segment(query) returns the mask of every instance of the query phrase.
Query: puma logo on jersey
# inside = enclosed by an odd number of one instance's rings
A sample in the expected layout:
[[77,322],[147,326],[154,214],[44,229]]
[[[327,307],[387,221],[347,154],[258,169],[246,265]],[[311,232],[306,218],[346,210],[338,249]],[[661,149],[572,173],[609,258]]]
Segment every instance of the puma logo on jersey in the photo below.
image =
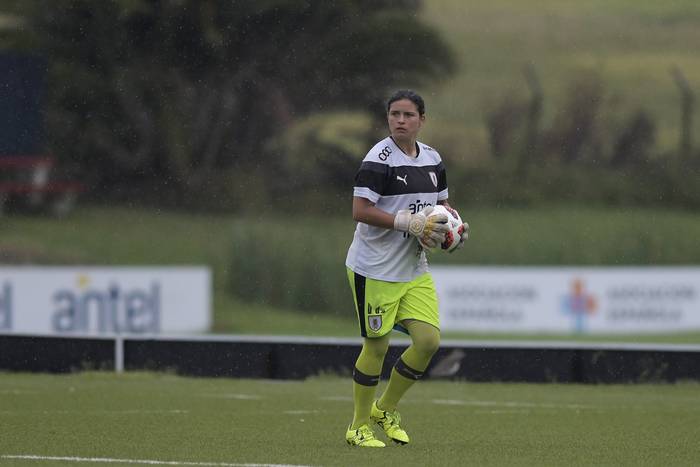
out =
[[402,181],[407,187],[407,174],[402,177],[396,175],[396,179]]

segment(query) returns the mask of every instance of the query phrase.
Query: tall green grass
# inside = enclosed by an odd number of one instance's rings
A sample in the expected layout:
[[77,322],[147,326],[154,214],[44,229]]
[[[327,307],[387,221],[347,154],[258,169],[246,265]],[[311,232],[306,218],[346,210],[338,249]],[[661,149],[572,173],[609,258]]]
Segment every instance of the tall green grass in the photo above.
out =
[[268,219],[254,224],[238,223],[234,226],[232,238],[232,258],[229,274],[230,289],[235,295],[244,299],[283,307],[341,315],[352,309],[352,297],[347,281],[344,263],[346,251],[350,243],[354,226],[351,220],[331,219],[305,219],[293,224],[287,219]]
[[[462,211],[462,215],[472,226],[471,238],[463,249],[452,254],[432,253],[430,261],[437,264],[539,265],[621,265],[700,264],[700,251],[697,247],[700,223],[692,213],[647,209],[630,210],[568,207],[517,209],[512,208]],[[342,220],[329,221],[309,220],[294,224],[287,221],[270,219],[251,225],[238,224],[233,230],[231,267],[229,273],[231,292],[242,298],[272,305],[333,314],[346,313],[352,305],[344,267],[345,254],[351,239],[353,224]],[[269,232],[282,232],[279,242],[269,242]]]
[[[680,99],[678,89],[668,70],[673,66],[680,67],[694,89],[700,87],[700,57],[695,44],[700,43],[700,3],[690,0],[660,2],[649,0],[600,0],[581,2],[550,0],[519,1],[513,0],[473,1],[451,0],[425,0],[422,17],[440,31],[456,52],[461,68],[456,75],[437,84],[419,90],[427,99],[428,121],[423,140],[456,157],[472,160],[488,153],[487,138],[483,123],[485,107],[506,95],[529,96],[522,68],[530,62],[535,67],[542,83],[544,95],[544,119],[546,126],[553,120],[572,79],[584,69],[601,74],[606,87],[606,101],[610,111],[625,114],[641,108],[650,110],[658,125],[658,149],[667,150],[677,144],[680,118]],[[695,136],[700,134],[700,118],[694,121]]]
[[[355,335],[353,304],[345,273],[344,259],[355,227],[350,215],[327,219],[306,217],[248,216],[212,216],[153,210],[82,206],[67,217],[59,219],[30,216],[6,216],[0,223],[0,263],[5,264],[183,265],[198,264],[209,266],[213,273],[214,331],[230,333]],[[489,265],[699,265],[700,254],[696,239],[700,237],[700,221],[693,212],[652,209],[624,209],[559,206],[560,207],[464,209],[460,212],[472,227],[472,235],[466,246],[452,255],[436,254],[430,258],[432,263]]]
[[472,224],[471,238],[464,249],[452,255],[435,255],[434,262],[504,265],[606,265],[610,266],[631,265],[645,266],[658,265],[700,265],[700,250],[697,246],[697,239],[700,234],[700,221],[693,212],[651,209],[588,208],[560,206],[527,209],[509,208],[462,211],[462,216]]

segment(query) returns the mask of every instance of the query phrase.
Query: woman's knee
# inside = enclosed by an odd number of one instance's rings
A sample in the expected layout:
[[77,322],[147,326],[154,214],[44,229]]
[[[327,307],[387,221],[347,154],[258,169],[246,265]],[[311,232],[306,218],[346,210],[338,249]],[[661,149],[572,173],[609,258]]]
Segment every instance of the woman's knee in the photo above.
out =
[[439,348],[440,342],[439,335],[432,335],[428,336],[423,336],[413,341],[414,346],[415,346],[417,351],[425,355],[431,356],[435,354]]
[[411,337],[413,345],[416,351],[427,356],[432,356],[438,350],[440,343],[440,335],[438,329],[426,324],[418,328],[414,328],[411,333]]
[[362,352],[365,353],[368,357],[378,359],[383,359],[388,351],[389,341],[388,339],[380,338],[375,338],[369,339],[369,338],[364,341]]

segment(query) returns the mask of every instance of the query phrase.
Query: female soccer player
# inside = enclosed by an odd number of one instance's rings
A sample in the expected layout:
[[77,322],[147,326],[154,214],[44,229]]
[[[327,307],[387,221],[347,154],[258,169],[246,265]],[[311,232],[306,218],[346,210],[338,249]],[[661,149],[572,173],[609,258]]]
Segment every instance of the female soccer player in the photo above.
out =
[[[375,437],[369,422],[375,421],[392,441],[402,444],[410,442],[407,433],[400,425],[401,418],[396,408],[403,395],[422,376],[439,345],[440,338],[437,297],[421,242],[431,249],[441,243],[448,228],[445,215],[429,216],[436,203],[447,205],[448,191],[445,170],[438,151],[416,140],[425,119],[425,107],[423,99],[411,90],[401,90],[392,95],[387,102],[387,117],[390,135],[376,144],[366,155],[355,178],[352,213],[357,226],[346,260],[348,277],[354,297],[363,344],[353,372],[354,418],[346,433],[346,440],[350,445],[366,447],[385,447],[384,443]],[[375,392],[389,343],[389,333],[394,328],[409,334],[412,343],[394,365],[387,387],[379,399],[375,400]],[[466,225],[460,243],[468,238],[468,225]]]

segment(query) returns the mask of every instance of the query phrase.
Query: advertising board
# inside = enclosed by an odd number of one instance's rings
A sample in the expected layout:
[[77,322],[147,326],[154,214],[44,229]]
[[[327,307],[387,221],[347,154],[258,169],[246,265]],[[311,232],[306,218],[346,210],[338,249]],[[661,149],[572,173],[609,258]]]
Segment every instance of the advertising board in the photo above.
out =
[[146,334],[207,332],[211,323],[211,281],[209,268],[203,267],[6,267],[0,268],[0,332],[56,334]]
[[700,268],[688,267],[603,267],[593,268],[432,266],[431,270],[436,284],[440,305],[441,327],[446,331],[501,332],[604,333],[646,333],[700,330]]

